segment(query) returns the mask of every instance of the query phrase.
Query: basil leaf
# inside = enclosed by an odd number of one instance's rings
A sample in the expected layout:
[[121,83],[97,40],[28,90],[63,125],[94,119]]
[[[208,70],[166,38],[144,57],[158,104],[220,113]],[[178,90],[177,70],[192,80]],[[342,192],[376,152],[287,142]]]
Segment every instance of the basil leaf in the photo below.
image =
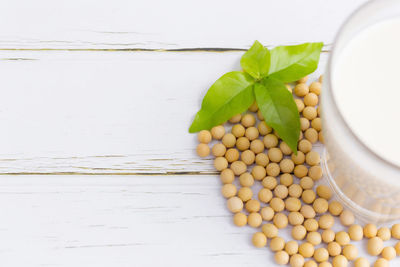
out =
[[267,76],[269,71],[270,63],[270,51],[259,42],[255,41],[251,48],[242,56],[240,63],[243,70],[249,74],[256,79],[259,79]]
[[297,153],[297,144],[300,132],[300,118],[298,110],[293,97],[287,89],[284,83],[278,80],[272,79],[268,77],[261,81],[260,83],[256,83],[254,87],[254,93],[258,106],[261,111],[266,123],[275,130],[276,130],[281,139],[286,142],[293,152]]
[[305,43],[300,45],[288,46],[280,46],[276,47],[270,51],[271,55],[269,73],[269,77],[277,79],[283,82],[292,82],[298,80],[307,75],[315,71],[318,65],[320,54],[323,44],[324,43]]
[[235,115],[244,112],[254,101],[253,85],[254,81],[252,77],[246,73],[237,71],[227,73],[218,79],[209,89],[203,100],[201,108],[196,115],[192,124],[189,129],[189,132],[193,133],[205,129],[209,129],[226,121]]

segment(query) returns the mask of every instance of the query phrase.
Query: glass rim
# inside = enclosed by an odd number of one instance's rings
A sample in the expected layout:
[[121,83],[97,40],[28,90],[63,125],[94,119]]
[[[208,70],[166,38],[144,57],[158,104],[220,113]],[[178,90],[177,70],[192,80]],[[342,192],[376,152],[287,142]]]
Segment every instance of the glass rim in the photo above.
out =
[[328,59],[326,72],[328,73],[326,82],[328,85],[329,96],[332,106],[337,113],[340,123],[346,127],[349,132],[351,136],[352,141],[356,142],[360,146],[366,151],[368,151],[370,157],[381,162],[388,167],[397,171],[400,171],[400,166],[393,163],[384,158],[375,152],[362,141],[355,133],[344,118],[344,117],[337,104],[337,99],[334,97],[333,90],[331,75],[334,65],[334,58],[339,54],[338,51],[337,44],[342,41],[343,33],[348,26],[352,23],[352,19],[358,14],[375,2],[382,0],[369,0],[360,6],[349,15],[340,27],[333,41],[331,50],[330,55]]

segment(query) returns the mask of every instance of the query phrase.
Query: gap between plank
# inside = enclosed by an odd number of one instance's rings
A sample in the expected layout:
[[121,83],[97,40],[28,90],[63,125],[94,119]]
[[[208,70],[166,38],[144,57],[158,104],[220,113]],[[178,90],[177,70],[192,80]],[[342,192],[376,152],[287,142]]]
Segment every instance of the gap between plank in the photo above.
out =
[[[168,49],[158,48],[154,49],[144,48],[129,48],[113,49],[109,49],[103,48],[105,49],[79,48],[0,48],[0,51],[35,51],[39,52],[44,51],[57,51],[80,52],[240,52],[247,51],[247,49],[241,48],[229,48],[207,47],[201,48],[186,48]],[[330,45],[326,45],[324,49],[320,53],[328,53],[331,51],[326,46]],[[16,59],[10,58],[5,58],[2,60],[14,60]],[[20,60],[29,60],[22,58],[17,58]]]
[[0,177],[5,176],[33,175],[41,176],[56,175],[70,175],[93,176],[183,176],[181,175],[190,176],[201,176],[214,175],[218,175],[218,172],[203,172],[197,171],[193,172],[189,171],[187,172],[166,172],[162,173],[152,172],[143,173],[139,172],[135,172],[113,173],[94,173],[72,172],[50,172],[46,173],[36,172],[20,172],[0,173]]

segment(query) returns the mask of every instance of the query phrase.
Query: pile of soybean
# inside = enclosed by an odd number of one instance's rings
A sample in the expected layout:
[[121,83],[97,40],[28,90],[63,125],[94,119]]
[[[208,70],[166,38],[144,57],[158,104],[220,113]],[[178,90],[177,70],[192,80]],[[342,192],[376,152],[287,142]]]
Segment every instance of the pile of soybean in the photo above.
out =
[[[400,254],[400,241],[394,246],[384,247],[383,242],[392,238],[400,239],[400,224],[393,225],[391,229],[384,227],[378,228],[373,224],[367,224],[363,227],[355,223],[354,215],[337,201],[331,199],[332,193],[328,186],[315,184],[324,175],[320,166],[320,154],[312,150],[315,143],[324,142],[321,130],[320,107],[318,103],[322,85],[322,76],[317,81],[307,84],[307,76],[298,81],[293,90],[291,85],[287,85],[288,90],[293,93],[300,114],[301,131],[299,139],[297,156],[293,153],[286,143],[281,140],[276,132],[266,124],[263,117],[256,104],[251,105],[247,114],[239,114],[231,118],[228,125],[233,125],[229,134],[223,125],[213,127],[211,131],[203,130],[198,135],[199,144],[196,151],[200,157],[207,157],[210,153],[215,156],[214,165],[219,172],[222,185],[222,194],[227,200],[227,207],[233,214],[233,223],[240,227],[247,225],[258,230],[252,237],[252,242],[257,249],[267,246],[275,253],[274,258],[279,265],[289,264],[293,267],[345,267],[353,260],[355,267],[371,266],[367,259],[358,256],[358,249],[350,241],[358,241],[368,237],[367,252],[371,255],[378,257],[372,266],[377,267],[386,267],[393,258]],[[279,234],[280,229],[286,228],[290,224],[292,240],[286,242]],[[331,229],[335,223],[335,215],[347,230],[335,232]],[[253,192],[255,183],[261,183],[259,192]],[[218,141],[210,149],[209,145],[213,138]]]

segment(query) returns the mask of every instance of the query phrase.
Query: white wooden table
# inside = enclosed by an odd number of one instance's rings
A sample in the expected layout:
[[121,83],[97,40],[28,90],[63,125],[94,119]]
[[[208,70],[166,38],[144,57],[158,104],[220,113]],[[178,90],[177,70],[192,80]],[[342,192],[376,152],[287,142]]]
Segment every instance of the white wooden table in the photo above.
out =
[[346,0],[324,1],[317,0],[197,1],[162,0],[137,1],[119,0],[109,1],[73,0],[60,2],[49,0],[29,1],[3,0],[0,12],[0,124],[0,214],[0,265],[9,266],[273,266],[271,252],[267,249],[255,249],[249,240],[255,229],[234,227],[220,192],[220,182],[213,169],[211,159],[199,159],[195,154],[196,136],[188,134],[187,130],[206,90],[222,73],[239,68],[240,55],[257,39],[267,46],[324,40],[325,44],[318,73],[322,73],[335,34],[346,17],[365,0]]

